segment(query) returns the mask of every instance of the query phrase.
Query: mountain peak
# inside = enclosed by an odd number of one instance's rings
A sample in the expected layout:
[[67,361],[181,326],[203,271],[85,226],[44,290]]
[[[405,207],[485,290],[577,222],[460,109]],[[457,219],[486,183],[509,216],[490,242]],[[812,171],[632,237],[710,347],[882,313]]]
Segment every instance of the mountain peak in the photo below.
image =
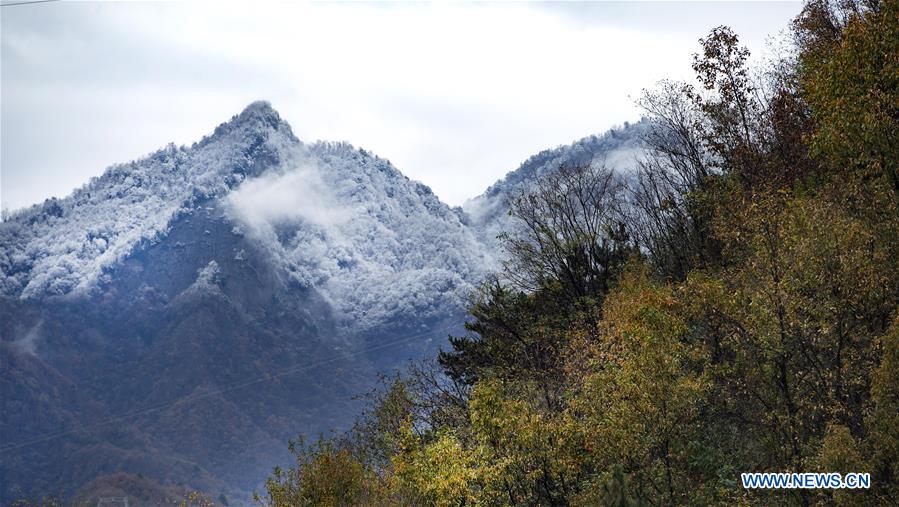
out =
[[103,174],[66,198],[35,206],[0,224],[0,294],[26,298],[88,293],[94,289],[105,271],[130,254],[135,247],[164,235],[172,220],[198,202],[224,195],[247,177],[257,176],[281,161],[284,156],[301,144],[286,123],[268,102],[256,101],[215,129],[214,133],[188,148],[177,148],[173,145],[130,163],[111,166]]
[[243,111],[232,120],[236,119],[238,123],[244,123],[249,121],[260,120],[276,124],[281,122],[280,114],[271,106],[270,102],[263,100],[257,100],[246,106]]
[[260,131],[281,130],[289,134],[289,137],[294,137],[290,126],[281,118],[279,114],[271,105],[268,101],[263,100],[259,100],[251,103],[244,108],[242,112],[234,116],[228,121],[219,125],[215,130],[212,136],[214,138],[219,138],[237,130],[252,131]]

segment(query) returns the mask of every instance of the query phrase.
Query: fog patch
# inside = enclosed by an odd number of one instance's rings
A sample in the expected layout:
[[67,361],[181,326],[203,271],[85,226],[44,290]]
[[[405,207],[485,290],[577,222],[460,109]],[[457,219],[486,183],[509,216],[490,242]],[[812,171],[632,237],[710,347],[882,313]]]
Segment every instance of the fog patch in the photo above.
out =
[[639,147],[627,147],[613,150],[610,150],[601,161],[606,167],[621,175],[626,176],[635,173],[640,163],[645,160],[646,155],[645,150]]
[[309,162],[287,171],[269,173],[262,176],[244,181],[238,188],[227,196],[226,203],[233,215],[245,224],[257,230],[268,229],[283,224],[301,221],[328,230],[345,222],[350,218],[350,211],[339,205],[332,191],[323,181],[320,170],[316,164]]
[[42,336],[43,320],[41,320],[29,329],[24,336],[12,342],[20,350],[33,356],[37,356],[37,340]]
[[343,249],[350,248],[344,229],[351,221],[355,209],[341,204],[333,187],[325,182],[321,168],[312,161],[304,161],[285,171],[273,172],[245,181],[224,199],[226,213],[235,223],[234,233],[245,234],[270,255],[281,271],[303,287],[319,286],[340,270],[340,261],[344,256]]

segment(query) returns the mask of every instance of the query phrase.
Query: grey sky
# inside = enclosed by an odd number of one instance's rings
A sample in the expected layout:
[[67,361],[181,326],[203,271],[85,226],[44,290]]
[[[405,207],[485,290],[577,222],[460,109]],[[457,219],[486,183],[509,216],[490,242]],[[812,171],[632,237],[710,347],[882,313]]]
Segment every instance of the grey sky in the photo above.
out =
[[800,8],[799,2],[666,2],[414,4],[169,3],[54,2],[1,8],[0,15],[0,207],[14,209],[54,196],[64,196],[111,164],[136,159],[170,142],[190,144],[254,100],[268,99],[303,141],[344,140],[388,158],[404,173],[427,184],[446,202],[457,205],[474,196],[532,154],[640,117],[632,98],[661,78],[688,78],[697,39],[719,24],[731,25],[755,54],[762,53],[766,37],[784,29]]

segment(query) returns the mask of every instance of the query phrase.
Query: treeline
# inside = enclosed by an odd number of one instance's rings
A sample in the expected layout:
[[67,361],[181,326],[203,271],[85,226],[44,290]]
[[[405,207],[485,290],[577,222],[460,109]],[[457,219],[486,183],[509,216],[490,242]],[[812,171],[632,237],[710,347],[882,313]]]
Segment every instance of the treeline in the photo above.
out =
[[[759,69],[748,67],[748,53],[728,27],[719,27],[702,39],[693,64],[698,84],[667,82],[644,94],[641,103],[652,123],[637,176],[624,178],[602,167],[560,167],[509,204],[521,227],[503,237],[509,259],[503,271],[482,286],[471,305],[467,336],[451,337],[451,349],[401,376],[386,378],[351,433],[309,445],[295,442],[296,468],[274,471],[258,501],[267,505],[641,505],[778,504],[899,505],[899,71],[899,0],[838,0],[808,2],[793,23],[788,50]],[[740,472],[870,472],[871,489],[757,491],[742,488]]]

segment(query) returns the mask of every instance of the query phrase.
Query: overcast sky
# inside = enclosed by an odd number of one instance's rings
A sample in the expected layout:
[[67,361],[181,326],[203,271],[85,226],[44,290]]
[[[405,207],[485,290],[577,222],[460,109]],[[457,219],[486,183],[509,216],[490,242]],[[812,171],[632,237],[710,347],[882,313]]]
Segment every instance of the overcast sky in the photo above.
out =
[[403,173],[430,186],[444,201],[454,205],[476,195],[532,154],[640,118],[632,99],[661,78],[687,79],[697,39],[719,24],[731,25],[754,54],[761,54],[767,37],[785,29],[800,7],[799,2],[715,2],[516,4],[509,3],[433,4],[280,4],[244,1],[237,3],[142,3],[56,2],[2,7],[0,14],[2,49],[0,56],[0,207],[14,209],[54,196],[65,196],[111,164],[136,159],[170,142],[189,145],[256,99],[268,99],[303,141],[348,141],[391,160]]

